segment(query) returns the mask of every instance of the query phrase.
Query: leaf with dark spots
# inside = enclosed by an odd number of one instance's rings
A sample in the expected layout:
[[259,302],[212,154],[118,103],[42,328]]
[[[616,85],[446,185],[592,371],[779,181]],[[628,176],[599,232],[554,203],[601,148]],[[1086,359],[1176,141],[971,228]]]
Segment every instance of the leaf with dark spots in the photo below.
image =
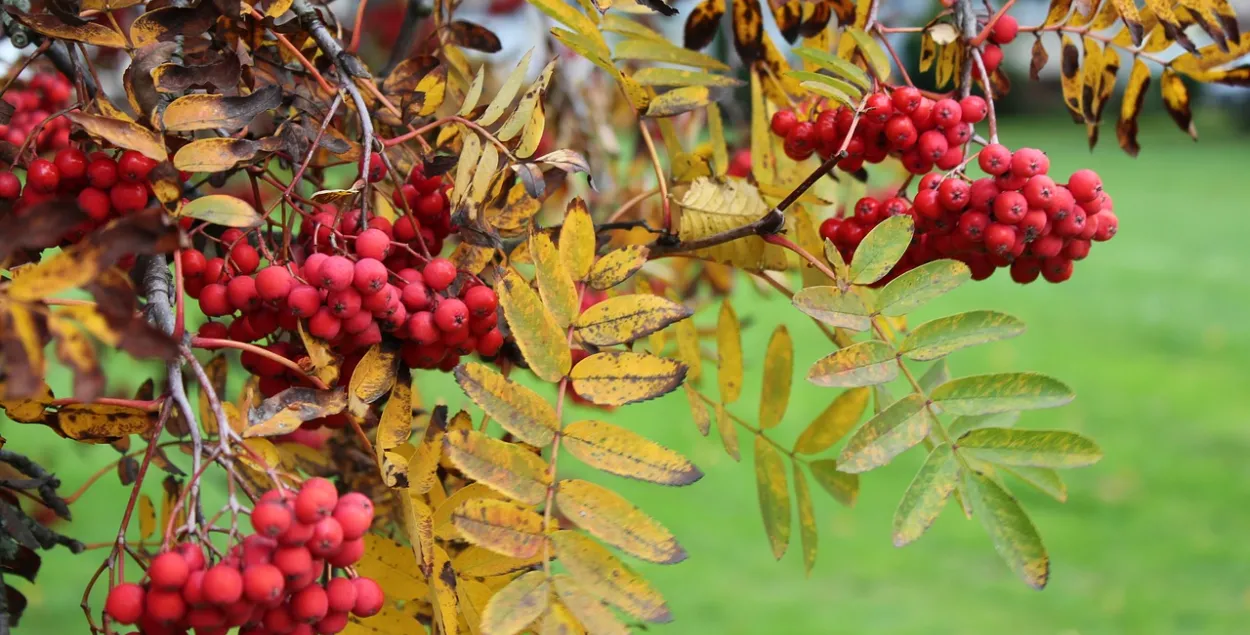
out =
[[138,461],[133,457],[124,457],[118,464],[118,475],[121,485],[126,486],[133,484],[136,480],[138,475],[139,467]]
[[23,215],[6,219],[4,227],[5,240],[0,240],[0,261],[5,260],[18,249],[39,249],[55,246],[72,229],[81,223],[86,218],[72,198],[58,198],[35,204],[27,209]]
[[212,3],[202,2],[192,7],[179,7],[169,6],[148,11],[139,16],[130,26],[130,43],[137,49],[159,42],[174,42],[178,36],[186,36],[199,37],[210,30],[219,14]]
[[400,95],[412,92],[422,78],[441,64],[438,58],[430,55],[419,55],[402,61],[384,81],[382,87],[382,92],[389,95]]
[[465,20],[455,20],[447,26],[450,35],[453,41],[463,47],[488,53],[495,53],[500,51],[502,47],[498,36],[487,28]]
[[186,95],[175,100],[166,107],[161,117],[165,130],[179,132],[216,129],[220,128],[232,131],[244,128],[250,124],[254,118],[264,112],[279,106],[282,101],[282,88],[272,84],[260,89],[247,96],[229,97],[221,95],[199,94]]
[[695,50],[701,50],[711,43],[719,29],[720,21],[726,10],[725,0],[703,0],[692,12],[688,17],[684,26],[684,33],[683,46],[688,49]]
[[828,24],[832,16],[832,9],[828,3],[822,2],[814,4],[811,13],[801,24],[799,28],[799,35],[805,38],[809,38],[814,37],[824,31]]
[[248,413],[248,426],[243,432],[243,437],[262,437],[275,436],[288,433],[299,427],[303,422],[340,413],[347,405],[346,391],[342,388],[331,390],[321,390],[293,386],[263,401],[260,406],[251,408]]
[[670,17],[678,14],[679,10],[670,6],[661,0],[642,0],[643,4],[661,14],[667,17]]

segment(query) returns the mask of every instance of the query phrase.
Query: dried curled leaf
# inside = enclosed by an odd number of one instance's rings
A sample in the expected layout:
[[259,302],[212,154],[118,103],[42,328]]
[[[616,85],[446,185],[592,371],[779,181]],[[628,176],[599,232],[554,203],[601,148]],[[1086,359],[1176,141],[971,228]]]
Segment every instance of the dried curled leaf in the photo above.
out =
[[304,422],[337,414],[343,411],[347,404],[346,390],[340,388],[329,390],[322,390],[300,387],[291,387],[265,400],[259,405],[248,410],[248,426],[242,433],[245,438],[278,436],[292,432]]

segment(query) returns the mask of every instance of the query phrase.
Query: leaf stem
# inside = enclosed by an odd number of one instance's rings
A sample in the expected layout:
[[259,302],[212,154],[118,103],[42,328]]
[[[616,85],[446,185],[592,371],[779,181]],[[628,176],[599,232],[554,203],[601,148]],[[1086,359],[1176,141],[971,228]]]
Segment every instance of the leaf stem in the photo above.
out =
[[253,344],[231,340],[193,336],[190,340],[191,347],[212,350],[227,348],[235,349],[255,354],[275,362],[295,372],[314,385],[317,389],[326,390],[330,388],[319,378],[307,373],[294,361]]
[[656,149],[655,145],[645,121],[640,119],[639,128],[657,177],[663,213],[663,226],[666,231],[671,231],[672,227],[671,205],[669,200],[667,180]]

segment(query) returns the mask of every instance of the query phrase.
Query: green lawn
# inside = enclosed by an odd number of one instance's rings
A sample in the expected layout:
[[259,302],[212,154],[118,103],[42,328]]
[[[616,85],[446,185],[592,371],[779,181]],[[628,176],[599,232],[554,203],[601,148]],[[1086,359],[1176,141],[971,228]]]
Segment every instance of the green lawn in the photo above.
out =
[[[865,477],[858,507],[848,511],[816,492],[821,534],[821,557],[810,579],[804,577],[796,541],[782,563],[772,561],[760,522],[748,442],[740,465],[726,458],[717,439],[697,436],[681,393],[606,416],[689,453],[708,475],[689,489],[667,489],[616,480],[612,484],[670,527],[691,553],[689,561],[672,567],[640,566],[669,599],[678,624],[661,630],[686,634],[967,633],[1079,634],[1106,633],[1241,633],[1250,615],[1250,506],[1250,424],[1250,364],[1249,287],[1244,272],[1250,211],[1245,204],[1247,141],[1211,130],[1199,145],[1191,143],[1164,120],[1143,121],[1143,157],[1134,161],[1115,151],[1113,130],[1104,130],[1104,146],[1091,158],[1077,126],[1017,121],[1004,125],[1006,140],[1048,148],[1056,175],[1092,164],[1101,172],[1121,220],[1121,236],[1097,247],[1067,284],[1016,286],[1005,275],[960,289],[923,310],[916,320],[979,307],[1005,310],[1025,318],[1030,330],[1017,340],[959,354],[951,360],[955,375],[998,370],[1035,370],[1055,375],[1074,387],[1079,397],[1070,407],[1024,415],[1021,426],[1078,430],[1099,440],[1107,457],[1095,467],[1068,473],[1069,500],[1065,505],[1016,487],[1045,540],[1054,563],[1050,586],[1040,593],[1023,586],[997,558],[979,524],[948,508],[928,535],[904,550],[892,547],[889,536],[892,511],[923,456],[916,451]],[[61,551],[47,558],[22,630],[33,633],[75,632],[84,626],[77,598],[102,552],[72,557]],[[114,452],[57,442],[46,429],[4,425],[9,447],[30,452],[54,466],[71,490]],[[87,541],[106,540],[120,518],[123,489],[109,476],[94,497],[75,507],[76,521],[67,531]],[[783,317],[796,338],[800,371],[830,348],[813,326],[795,311],[748,296],[738,303],[739,313],[760,315],[757,324]],[[791,440],[836,392],[797,384],[780,438]],[[736,412],[755,417],[761,356],[770,331],[763,327],[747,330],[748,387]],[[426,399],[441,395],[454,409],[466,401],[443,376],[421,380]],[[115,381],[134,385],[139,379],[127,375]]]

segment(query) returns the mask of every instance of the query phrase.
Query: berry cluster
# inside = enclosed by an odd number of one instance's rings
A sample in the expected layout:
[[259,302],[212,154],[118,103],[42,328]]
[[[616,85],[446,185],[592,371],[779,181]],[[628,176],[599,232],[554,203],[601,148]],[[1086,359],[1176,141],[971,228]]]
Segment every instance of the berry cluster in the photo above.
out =
[[1071,277],[1074,261],[1086,258],[1093,241],[1110,241],[1119,225],[1110,196],[1103,191],[1101,179],[1093,170],[1083,169],[1071,174],[1066,185],[1060,185],[1047,175],[1050,161],[1042,151],[1026,147],[1013,152],[999,144],[990,144],[977,155],[978,164],[989,176],[970,182],[960,176],[924,175],[912,203],[901,197],[860,199],[848,217],[827,219],[820,227],[820,234],[834,243],[848,262],[867,233],[888,216],[910,214],[917,222],[913,242],[898,265],[881,281],[880,285],[919,265],[942,258],[955,258],[968,264],[976,281],[987,278],[999,267],[1010,267],[1012,279],[1025,285],[1040,276],[1051,282],[1063,282]]
[[[59,73],[38,73],[23,85],[14,85],[7,88],[2,98],[15,108],[8,125],[0,125],[0,137],[20,148],[32,134],[37,126],[53,114],[68,107],[73,99],[73,88],[69,80]],[[35,148],[37,152],[69,148],[70,121],[62,115],[49,120],[38,133],[35,140]]]
[[147,177],[158,163],[136,151],[126,150],[114,155],[102,150],[88,154],[74,147],[62,147],[52,159],[36,158],[27,163],[25,187],[14,173],[6,170],[0,171],[0,199],[15,201],[14,212],[21,215],[35,205],[58,196],[76,197],[79,208],[87,218],[64,238],[68,242],[75,242],[83,235],[122,215],[146,209],[151,193]]
[[348,493],[340,498],[332,482],[316,477],[305,482],[299,492],[273,490],[263,495],[250,516],[255,533],[244,538],[218,563],[210,565],[201,546],[185,542],[152,558],[143,584],[125,583],[110,589],[104,611],[114,622],[138,626],[141,635],[171,635],[193,629],[199,635],[222,635],[239,626],[239,635],[332,635],[346,628],[350,613],[364,618],[378,613],[384,605],[384,594],[378,583],[369,578],[335,576],[335,571],[354,565],[365,552],[363,537],[373,522],[373,503],[361,493]]

